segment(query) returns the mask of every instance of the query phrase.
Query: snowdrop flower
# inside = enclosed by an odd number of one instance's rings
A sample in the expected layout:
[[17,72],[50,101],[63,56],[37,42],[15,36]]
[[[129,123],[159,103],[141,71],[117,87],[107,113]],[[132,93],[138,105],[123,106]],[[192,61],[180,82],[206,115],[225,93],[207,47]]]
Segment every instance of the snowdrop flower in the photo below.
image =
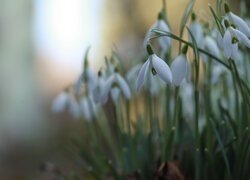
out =
[[211,79],[211,83],[214,84],[218,83],[220,79],[220,78],[222,75],[223,74],[227,72],[225,67],[223,66],[221,66],[216,63],[217,64],[212,63],[212,69],[211,67],[212,72],[211,75],[212,75]]
[[166,84],[171,84],[172,82],[172,74],[170,69],[168,65],[160,58],[156,55],[154,53],[150,45],[148,43],[147,48],[147,49],[149,56],[148,60],[143,64],[139,72],[138,77],[136,84],[136,88],[138,92],[141,88],[144,82],[147,75],[148,70],[151,69],[153,75],[159,74],[158,75],[162,81],[163,80]]
[[187,73],[188,63],[186,55],[188,47],[188,46],[185,45],[182,50],[182,53],[174,59],[170,67],[170,68],[172,72],[173,81],[172,82],[174,85],[179,86],[182,82],[185,77],[186,77]]
[[217,28],[213,28],[211,32],[211,37],[216,41],[219,48],[222,49],[223,47],[223,40],[219,30]]
[[[214,55],[214,56],[219,58],[220,57],[220,53],[219,48],[215,40],[211,37],[207,35],[207,37],[206,35],[203,42],[203,46],[202,47],[207,50],[210,54]],[[203,62],[206,63],[208,59],[208,56],[202,53],[201,55],[202,57]]]
[[93,100],[94,99],[90,97],[92,96],[85,96],[87,97],[82,97],[80,101],[80,106],[82,113],[83,116],[85,120],[89,120],[88,121],[94,118],[97,106],[96,108],[96,106]]
[[250,35],[250,28],[244,20],[240,17],[231,12],[227,3],[226,4],[225,2],[224,7],[226,14],[224,20],[227,20],[231,23],[229,24],[233,24],[236,28],[237,29],[247,36],[249,39]]
[[72,116],[76,119],[80,117],[81,113],[80,107],[76,99],[74,98],[76,97],[70,96],[68,103],[68,109]]
[[[147,89],[148,89],[152,96],[154,96],[158,94],[161,88],[164,84],[163,81],[157,78],[156,80],[155,76],[151,73],[150,72],[148,79],[146,79],[145,85]],[[136,84],[135,82],[137,78],[137,76],[142,66],[141,62],[140,64],[138,64],[129,70],[126,76],[127,81],[128,80],[130,87],[133,92],[136,92]]]
[[229,59],[230,58],[236,59],[238,57],[237,52],[238,54],[238,43],[240,42],[249,48],[250,48],[250,41],[245,34],[244,34],[240,31],[236,29],[235,29],[231,26],[227,20],[224,20],[224,24],[226,28],[226,29],[225,33],[223,37],[223,41],[224,53],[225,57]]
[[109,93],[110,91],[111,93],[111,97],[113,101],[116,101],[119,96],[120,92],[121,91],[124,95],[126,99],[130,99],[131,98],[131,94],[130,89],[127,83],[124,79],[117,71],[117,69],[116,69],[114,74],[111,75],[107,80],[104,85],[104,88],[101,94],[101,101],[102,103],[106,103],[108,99]]
[[67,107],[69,111],[74,118],[79,118],[80,116],[80,110],[79,105],[77,101],[74,96],[70,95],[69,92],[64,91],[58,95],[55,99],[52,104],[52,111],[56,113],[64,111]]
[[53,100],[52,107],[52,111],[56,113],[58,113],[64,111],[64,110],[66,107],[66,105],[69,99],[69,96],[68,92],[64,91],[62,92]]
[[149,91],[152,96],[156,96],[160,91],[161,87],[164,87],[164,81],[161,80],[161,79],[154,77],[156,76],[151,73],[150,72],[147,79],[146,77],[145,86]]
[[97,103],[105,104],[104,103],[104,102],[102,98],[103,97],[106,79],[104,73],[104,71],[100,70],[98,72],[98,78],[95,89],[94,89],[92,93],[94,102]]
[[88,92],[89,92],[93,91],[96,85],[97,81],[97,75],[88,67],[84,70],[86,71],[81,73],[83,74],[80,75],[75,83],[75,91],[78,95],[81,91],[82,82],[84,81],[84,82],[87,86]]
[[203,30],[202,25],[196,20],[196,16],[193,12],[191,16],[191,23],[189,27],[189,28],[194,37],[196,41],[198,46],[201,47],[203,40]]
[[[147,44],[149,43],[150,38],[154,36],[155,35],[157,34],[151,31],[154,29],[155,29],[163,31],[170,32],[170,28],[169,27],[163,18],[163,17],[162,13],[159,13],[157,22],[154,23],[148,31],[145,37],[143,45],[145,49],[147,48]],[[157,39],[159,43],[161,48],[165,50],[169,50],[169,49],[171,45],[171,38],[167,37],[168,36],[165,36],[161,37],[157,38]]]

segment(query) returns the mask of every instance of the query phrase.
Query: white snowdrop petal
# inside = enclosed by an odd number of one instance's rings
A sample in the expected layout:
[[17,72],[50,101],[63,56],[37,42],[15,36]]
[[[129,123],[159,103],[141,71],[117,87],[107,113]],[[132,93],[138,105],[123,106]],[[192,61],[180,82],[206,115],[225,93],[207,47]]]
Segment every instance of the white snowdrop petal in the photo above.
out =
[[172,74],[170,69],[168,65],[160,58],[154,54],[150,56],[152,63],[152,64],[158,75],[165,83],[170,84],[172,83]]
[[136,84],[136,88],[138,92],[141,88],[145,80],[146,76],[147,73],[150,65],[150,61],[148,59],[142,66],[139,72]]
[[238,57],[238,43],[234,43],[236,44],[232,44],[232,53],[231,57],[234,59],[237,59]]
[[83,116],[86,120],[91,120],[92,118],[92,113],[90,105],[90,103],[87,98],[84,97],[84,99],[83,97],[80,103],[81,108]]
[[[164,49],[166,49],[170,47],[171,45],[171,38],[163,36],[164,37],[159,37],[158,39],[160,46]],[[170,32],[169,26],[168,26],[164,20],[158,20],[158,23],[156,28],[163,31]]]
[[67,92],[61,92],[54,100],[52,104],[52,111],[56,113],[61,112],[66,108],[66,104],[68,103],[69,97]]
[[102,103],[106,103],[108,99],[109,92],[111,88],[114,81],[114,75],[111,75],[103,86],[103,89],[101,95],[101,101]]
[[[201,24],[197,22],[192,22],[189,28],[190,28],[190,30],[194,36],[195,39],[197,43],[197,45],[201,47],[203,40],[203,29]],[[191,38],[190,39],[191,41]]]
[[229,15],[231,18],[233,22],[239,30],[243,33],[248,37],[250,37],[250,29],[247,24],[243,19],[231,12],[228,13],[230,13]]
[[165,21],[161,19],[162,20],[158,20],[157,27],[159,29],[163,31],[165,31],[169,32],[170,29],[169,28]]
[[77,79],[77,80],[74,85],[74,89],[77,95],[78,94],[79,94],[81,90],[82,78],[82,73]]
[[126,75],[126,79],[130,82],[130,81],[134,81],[136,78],[138,74],[140,69],[142,66],[142,64],[137,64],[137,65],[133,67],[128,71]]
[[88,88],[89,92],[93,91],[96,85],[98,77],[97,76],[90,68],[87,68],[86,72],[87,70],[88,82],[87,86],[88,84]]
[[226,58],[230,58],[232,53],[232,38],[230,33],[229,30],[226,30],[224,35],[223,40],[224,54]]
[[234,29],[230,27],[230,29],[237,37],[239,41],[249,48],[250,48],[250,41],[247,36],[240,31],[236,29]]
[[183,80],[186,76],[188,63],[187,64],[187,60],[184,54],[180,54],[182,55],[177,56],[172,63],[170,68],[172,72],[173,79],[172,83],[177,86],[179,86]]
[[116,87],[115,87],[111,89],[111,97],[114,102],[117,101],[118,98],[120,93],[120,89]]
[[150,80],[149,84],[150,86],[149,87],[151,95],[153,95],[153,96],[158,94],[159,90],[159,83],[156,78],[151,74],[153,73],[150,73],[149,78],[149,82]]
[[143,42],[143,47],[146,49],[148,43],[150,39],[154,34],[154,32],[152,32],[152,29],[155,29],[157,27],[157,23],[159,22],[156,22],[149,28],[148,32],[147,32]]
[[220,57],[220,52],[217,44],[215,40],[212,38],[208,36],[206,36],[205,41],[206,46],[209,52],[215,56],[218,57]]
[[127,99],[130,99],[131,98],[131,94],[130,89],[127,83],[124,79],[120,74],[116,74],[117,82],[119,84],[120,88],[122,91],[124,95]]
[[69,100],[69,104],[68,102],[69,107],[68,105],[69,111],[74,118],[79,118],[80,116],[80,108],[78,103],[74,97],[70,97]]

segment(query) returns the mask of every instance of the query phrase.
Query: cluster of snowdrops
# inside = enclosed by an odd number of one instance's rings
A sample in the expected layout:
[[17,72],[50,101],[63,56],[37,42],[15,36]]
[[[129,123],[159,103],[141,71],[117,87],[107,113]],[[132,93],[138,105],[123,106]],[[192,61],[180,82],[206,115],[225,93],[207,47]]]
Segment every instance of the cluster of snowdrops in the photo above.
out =
[[[94,124],[91,132],[94,145],[81,145],[87,149],[92,146],[96,155],[84,151],[82,157],[88,169],[94,177],[112,176],[115,180],[122,176],[131,175],[137,176],[143,179],[154,179],[158,171],[161,177],[167,177],[169,172],[159,172],[160,164],[175,160],[180,162],[179,178],[192,177],[196,179],[205,179],[206,175],[216,178],[226,179],[243,178],[249,177],[247,170],[250,164],[242,159],[249,158],[249,137],[248,126],[250,114],[250,98],[248,70],[249,66],[250,28],[248,21],[231,12],[227,3],[224,4],[224,13],[222,14],[222,2],[217,0],[217,13],[210,5],[211,18],[206,22],[199,19],[192,10],[195,1],[191,0],[186,9],[183,16],[179,35],[172,33],[166,17],[166,10],[164,6],[160,12],[157,20],[147,32],[143,44],[147,57],[133,62],[132,67],[128,70],[117,53],[112,53],[111,58],[105,58],[105,64],[96,74],[89,66],[88,54],[89,48],[86,52],[83,64],[83,71],[74,84],[68,87],[55,98],[52,107],[53,112],[61,112],[67,109],[74,118],[83,118],[86,122]],[[173,59],[173,41],[179,42],[179,52]],[[216,165],[224,168],[218,173],[214,173]],[[107,144],[109,150],[103,150],[102,143]],[[186,152],[192,160],[185,159]],[[229,154],[231,147],[234,151],[234,155]],[[185,41],[184,35],[185,29],[188,35]],[[101,127],[104,122],[107,122],[105,128]],[[110,112],[114,113],[114,116],[110,116]],[[113,124],[107,121],[116,121]],[[188,166],[182,162],[190,163]],[[108,105],[109,110],[104,106]]]

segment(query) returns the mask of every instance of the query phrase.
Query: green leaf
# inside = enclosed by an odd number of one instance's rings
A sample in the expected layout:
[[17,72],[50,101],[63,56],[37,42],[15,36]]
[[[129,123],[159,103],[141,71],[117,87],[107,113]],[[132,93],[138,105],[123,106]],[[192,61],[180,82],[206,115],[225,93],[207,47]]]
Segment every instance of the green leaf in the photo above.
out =
[[[182,38],[179,37],[169,32],[163,31],[157,29],[153,29],[152,31],[159,34],[159,35],[149,38],[152,39],[158,38],[163,36],[167,36],[171,38],[181,42],[188,45],[193,48],[193,44],[192,43],[182,39]],[[211,59],[216,61],[221,64],[225,67],[230,70],[230,66],[222,60],[219,58],[215,56],[203,49],[199,48],[197,48],[199,52],[201,52],[205,54],[211,58]]]
[[[190,0],[186,8],[181,21],[180,34],[181,39],[183,37],[183,33],[187,22],[188,18],[192,12],[195,1],[196,0]],[[181,44],[180,42],[179,51],[181,50]]]
[[222,37],[224,33],[224,32],[223,28],[221,24],[220,18],[217,17],[211,5],[209,5],[209,8],[212,14],[218,29],[219,29],[219,31],[221,35]]
[[224,146],[224,145],[221,139],[218,131],[213,120],[213,118],[211,118],[209,119],[211,124],[217,140],[221,149],[224,160],[226,167],[228,175],[228,177],[230,180],[232,179],[231,172],[228,159],[226,153]]

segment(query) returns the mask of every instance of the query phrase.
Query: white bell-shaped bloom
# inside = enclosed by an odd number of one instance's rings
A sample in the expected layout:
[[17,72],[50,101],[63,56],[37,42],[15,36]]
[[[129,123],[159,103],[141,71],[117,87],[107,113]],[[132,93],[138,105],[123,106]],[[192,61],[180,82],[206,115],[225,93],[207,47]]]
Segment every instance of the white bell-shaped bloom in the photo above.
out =
[[96,111],[96,106],[94,102],[93,103],[93,98],[90,97],[92,96],[88,96],[86,97],[82,97],[82,99],[80,101],[80,105],[82,113],[84,119],[89,121],[89,120],[93,119]]
[[[218,46],[216,42],[212,37],[208,36],[207,36],[204,38],[203,47],[205,49],[211,54],[218,58],[220,57],[220,51]],[[208,56],[202,53],[201,56],[202,54],[202,59],[204,63],[206,63],[208,58]]]
[[226,58],[231,58],[235,59],[239,56],[237,54],[238,52],[238,43],[242,43],[243,44],[249,48],[250,48],[250,41],[245,34],[238,30],[233,28],[230,26],[228,21],[226,20],[224,20],[224,24],[226,28],[225,35],[224,33],[223,40],[224,54]]
[[139,72],[137,80],[136,87],[136,88],[138,92],[141,88],[144,82],[147,75],[148,70],[150,69],[159,76],[161,80],[162,80],[167,84],[171,84],[172,82],[172,73],[168,65],[160,58],[157,55],[150,53],[148,60],[143,64]]
[[146,78],[145,85],[145,86],[149,91],[152,96],[155,96],[159,94],[161,88],[164,87],[164,83],[165,85],[164,81],[163,81],[159,78],[158,78],[154,75],[152,73],[148,73],[148,78]]
[[115,87],[111,89],[111,97],[114,102],[117,101],[118,98],[120,94],[120,89],[117,87]]
[[224,6],[226,14],[224,19],[228,20],[231,23],[229,24],[233,24],[236,28],[237,29],[247,36],[249,39],[250,35],[250,28],[246,22],[240,17],[231,12],[227,3],[225,3]]
[[212,63],[212,66],[211,71],[212,69],[211,78],[211,83],[214,84],[218,83],[222,74],[225,73],[227,73],[227,69],[223,66],[218,65],[218,63]]
[[223,42],[224,54],[227,59],[231,58],[235,59],[237,56],[238,46],[238,42],[236,38],[234,41],[232,35],[228,29],[225,32],[224,36],[223,37]]
[[92,93],[93,99],[95,103],[99,103],[103,104],[104,103],[102,97],[103,97],[106,81],[106,79],[102,71],[99,71],[98,74],[98,78],[95,89],[94,89]]
[[124,95],[126,99],[130,99],[131,98],[131,94],[130,89],[127,83],[121,75],[117,72],[116,72],[108,78],[104,86],[103,92],[102,94],[101,101],[102,103],[106,103],[108,99],[109,93],[110,92],[111,92],[112,100],[116,100],[118,97],[119,93],[116,88],[118,88]]
[[56,113],[62,112],[63,111],[67,109],[74,118],[79,118],[80,116],[80,108],[78,103],[75,97],[68,92],[63,91],[63,92],[58,95],[55,99],[52,104],[52,111]]
[[76,99],[74,98],[76,97],[70,96],[68,103],[68,109],[72,116],[76,119],[80,117],[81,113],[80,107]]
[[172,76],[173,78],[172,83],[177,86],[179,86],[185,78],[187,74],[188,63],[186,55],[182,53],[183,54],[181,54],[174,59],[170,67],[170,68],[172,72]]
[[54,99],[52,104],[52,108],[51,108],[53,112],[57,113],[61,112],[65,110],[68,102],[69,100],[69,94],[66,92],[64,91],[62,92]]
[[81,75],[80,75],[75,83],[74,88],[75,86],[75,91],[78,95],[81,91],[82,82],[84,81],[84,82],[87,86],[88,91],[91,92],[94,90],[97,82],[97,78],[98,79],[96,74],[88,67],[86,67],[85,70],[87,72],[82,72]]
[[[195,14],[192,14],[192,20],[190,25],[189,28],[192,34],[193,35],[198,46],[199,47],[203,46],[202,45],[204,36],[203,35],[203,28],[201,24],[202,23],[199,23],[196,19],[196,18]],[[189,39],[191,40],[192,38],[190,37]]]
[[[151,73],[146,73],[149,75],[147,79],[146,77],[145,85],[146,89],[148,89],[152,96],[154,96],[158,94],[161,88],[164,84],[164,82],[158,78],[157,78]],[[139,72],[142,66],[142,64],[137,64],[137,65],[131,68],[128,72],[126,76],[126,78],[128,81],[130,86],[134,93],[136,90],[136,83],[135,83]]]
[[216,42],[216,43],[221,50],[223,47],[223,39],[221,35],[219,30],[217,28],[213,28],[211,32],[211,34],[212,40],[213,38]]
[[[165,22],[161,16],[161,13],[160,13],[157,21],[151,26],[146,35],[143,43],[144,48],[146,49],[146,47],[149,42],[150,38],[156,35],[156,33],[152,32],[153,29],[162,30],[160,31],[170,32],[170,29],[166,22]],[[170,38],[166,36],[162,36],[162,37],[157,38],[158,42],[159,42],[160,46],[162,49],[167,50],[169,49],[171,45],[171,40],[172,42],[171,38]]]

